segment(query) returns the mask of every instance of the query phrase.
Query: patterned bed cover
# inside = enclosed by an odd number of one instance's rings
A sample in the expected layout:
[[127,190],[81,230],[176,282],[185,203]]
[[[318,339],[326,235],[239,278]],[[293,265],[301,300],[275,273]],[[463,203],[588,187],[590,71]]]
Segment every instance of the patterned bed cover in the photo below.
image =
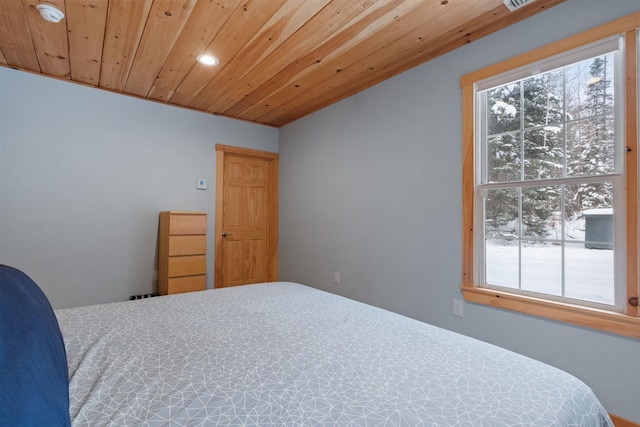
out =
[[77,308],[56,310],[68,353],[71,419],[74,426],[397,426],[613,426],[605,410],[587,386],[568,373],[495,346],[345,298],[294,283],[278,282]]

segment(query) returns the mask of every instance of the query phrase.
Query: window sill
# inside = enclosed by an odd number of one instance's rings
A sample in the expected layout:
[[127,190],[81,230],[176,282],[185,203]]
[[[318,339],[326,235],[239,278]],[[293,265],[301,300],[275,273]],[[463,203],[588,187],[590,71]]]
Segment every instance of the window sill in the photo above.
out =
[[537,298],[488,289],[475,287],[463,286],[462,290],[465,301],[506,309],[585,327],[636,338],[640,338],[640,318],[618,313]]

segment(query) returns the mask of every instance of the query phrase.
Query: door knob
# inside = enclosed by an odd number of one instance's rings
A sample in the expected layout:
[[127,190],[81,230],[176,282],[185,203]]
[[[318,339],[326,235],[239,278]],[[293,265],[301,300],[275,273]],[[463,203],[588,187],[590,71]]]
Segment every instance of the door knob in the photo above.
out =
[[223,237],[227,237],[229,235],[225,232],[223,232],[222,235]]

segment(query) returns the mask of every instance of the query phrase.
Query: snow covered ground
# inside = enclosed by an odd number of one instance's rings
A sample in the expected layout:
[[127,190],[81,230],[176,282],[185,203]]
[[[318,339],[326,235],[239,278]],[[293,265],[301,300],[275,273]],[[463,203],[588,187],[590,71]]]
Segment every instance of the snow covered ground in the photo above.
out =
[[[561,222],[558,214],[555,221],[548,223],[546,238],[557,240],[553,242],[522,242],[520,252],[518,239],[488,238],[486,246],[486,283],[494,285],[559,296],[563,296],[574,299],[610,305],[614,305],[614,250],[585,248],[586,229],[585,216],[581,215],[576,219],[565,222],[564,237],[564,254],[560,243],[562,236]],[[519,273],[520,257],[521,255],[522,281],[519,285]],[[564,275],[564,293],[562,263],[563,255],[565,260]],[[611,213],[613,212],[600,209],[597,214]],[[512,224],[505,229],[514,230],[518,228]],[[595,213],[586,210],[583,214]]]
[[[568,243],[565,247],[565,297],[605,304],[614,304],[613,281],[613,250],[585,248],[584,243]],[[549,243],[537,243],[522,246],[522,290],[562,296],[562,246]],[[487,245],[487,283],[514,288],[518,288],[519,249],[517,243],[493,240],[488,240]]]

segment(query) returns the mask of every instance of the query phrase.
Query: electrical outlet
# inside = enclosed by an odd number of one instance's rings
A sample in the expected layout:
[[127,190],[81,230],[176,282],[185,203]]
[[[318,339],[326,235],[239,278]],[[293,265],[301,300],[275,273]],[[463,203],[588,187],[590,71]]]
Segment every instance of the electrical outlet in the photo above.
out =
[[461,300],[454,299],[453,302],[453,314],[456,316],[463,317],[463,301]]
[[339,272],[334,272],[334,283],[338,285],[341,283],[340,274]]

